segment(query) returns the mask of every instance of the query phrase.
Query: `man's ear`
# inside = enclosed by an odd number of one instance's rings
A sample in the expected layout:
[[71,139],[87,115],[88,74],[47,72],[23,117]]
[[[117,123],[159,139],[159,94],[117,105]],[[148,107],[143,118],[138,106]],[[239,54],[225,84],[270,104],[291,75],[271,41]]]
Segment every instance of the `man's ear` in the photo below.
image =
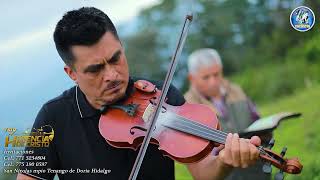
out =
[[77,78],[75,72],[75,70],[69,66],[67,65],[65,65],[64,68],[64,70],[69,77],[74,81],[77,83]]

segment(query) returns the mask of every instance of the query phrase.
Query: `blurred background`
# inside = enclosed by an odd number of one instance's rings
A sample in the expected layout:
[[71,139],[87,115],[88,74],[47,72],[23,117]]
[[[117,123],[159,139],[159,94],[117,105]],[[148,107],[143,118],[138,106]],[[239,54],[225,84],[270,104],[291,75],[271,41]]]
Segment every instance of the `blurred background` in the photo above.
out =
[[[217,49],[222,58],[225,76],[240,85],[251,99],[256,102],[260,113],[265,116],[283,111],[300,112],[304,115],[299,119],[285,122],[274,132],[276,142],[274,150],[279,153],[283,146],[288,146],[287,157],[298,156],[304,166],[302,174],[297,176],[287,175],[286,179],[320,179],[320,119],[320,37],[318,17],[320,17],[320,0],[200,0],[196,1],[170,0],[147,0],[131,1],[127,0],[113,1],[109,0],[53,1],[48,2],[32,0],[24,2],[14,0],[1,3],[0,30],[0,119],[1,174],[0,179],[15,179],[8,174],[3,174],[3,160],[4,138],[6,134],[3,129],[11,127],[23,130],[31,127],[38,111],[45,102],[61,93],[73,85],[63,70],[63,62],[58,55],[55,48],[52,36],[56,23],[66,11],[84,6],[93,6],[105,11],[114,22],[125,48],[132,75],[154,79],[163,80],[180,32],[185,14],[191,10],[195,15],[187,39],[174,79],[173,84],[183,92],[187,91],[187,57],[195,49],[207,47]],[[314,11],[316,18],[316,23],[311,30],[303,33],[295,30],[291,27],[289,20],[291,11],[301,5],[306,5]],[[176,164],[176,180],[192,179],[183,165]]]

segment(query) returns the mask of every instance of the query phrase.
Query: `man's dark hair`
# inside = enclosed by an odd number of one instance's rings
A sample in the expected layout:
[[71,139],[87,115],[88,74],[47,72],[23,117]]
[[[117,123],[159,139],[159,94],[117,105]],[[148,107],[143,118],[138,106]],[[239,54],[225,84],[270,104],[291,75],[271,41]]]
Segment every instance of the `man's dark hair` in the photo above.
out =
[[92,7],[83,7],[79,9],[67,12],[57,24],[54,33],[54,39],[57,51],[64,62],[69,66],[73,67],[74,61],[74,57],[71,50],[71,45],[85,45],[89,46],[94,44],[98,42],[101,37],[107,32],[111,32],[115,38],[119,40],[118,34],[114,25],[108,16],[102,11],[96,8]]

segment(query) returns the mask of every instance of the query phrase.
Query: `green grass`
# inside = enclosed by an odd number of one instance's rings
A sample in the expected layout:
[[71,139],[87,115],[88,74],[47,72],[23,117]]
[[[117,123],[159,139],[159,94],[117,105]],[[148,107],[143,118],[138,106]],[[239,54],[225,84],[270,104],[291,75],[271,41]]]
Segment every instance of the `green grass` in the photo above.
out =
[[[285,179],[303,179],[310,180],[308,179],[320,180],[320,135],[317,133],[320,133],[320,84],[298,92],[291,96],[285,97],[259,106],[259,109],[263,116],[265,116],[280,112],[299,112],[303,114],[300,118],[292,119],[282,122],[278,128],[274,132],[274,137],[276,141],[273,150],[274,151],[279,153],[285,145],[288,149],[285,157],[289,158],[294,157],[298,157],[300,161],[304,166],[302,173],[299,175],[286,175]],[[192,179],[188,171],[184,165],[176,163],[176,180],[187,180]],[[277,169],[273,169],[273,172],[277,172]]]
[[[276,142],[275,147],[272,149],[277,152],[281,151],[282,147],[287,146],[288,149],[285,157],[289,158],[292,157],[299,157],[300,161],[305,166],[301,174],[295,177],[292,175],[287,175],[287,179],[315,179],[317,176],[320,180],[320,164],[319,160],[320,156],[320,135],[318,134],[320,131],[320,86],[318,85],[297,93],[295,95],[281,99],[272,103],[262,106],[262,114],[267,115],[271,114],[275,112],[287,111],[296,112],[301,112],[302,114],[301,118],[289,120],[282,123],[279,127],[274,133],[274,135]],[[317,166],[317,174],[314,174],[313,166]]]

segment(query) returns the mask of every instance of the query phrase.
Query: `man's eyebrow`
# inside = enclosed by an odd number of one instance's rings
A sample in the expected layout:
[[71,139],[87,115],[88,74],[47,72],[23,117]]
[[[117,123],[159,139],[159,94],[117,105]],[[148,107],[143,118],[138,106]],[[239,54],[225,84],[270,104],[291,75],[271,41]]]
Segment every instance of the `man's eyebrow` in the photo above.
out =
[[[90,72],[94,72],[104,67],[105,65],[105,63],[101,63],[97,64],[93,64],[86,67],[83,72],[86,73]],[[117,59],[121,53],[121,52],[120,48],[119,51],[118,49],[108,61],[107,59],[107,62],[111,61],[112,63],[112,61]]]
[[85,73],[89,72],[93,72],[98,70],[104,67],[105,63],[102,63],[98,64],[93,64],[86,67],[83,72]]
[[121,50],[120,49],[116,51],[111,58],[107,60],[107,62],[117,59],[121,53]]

